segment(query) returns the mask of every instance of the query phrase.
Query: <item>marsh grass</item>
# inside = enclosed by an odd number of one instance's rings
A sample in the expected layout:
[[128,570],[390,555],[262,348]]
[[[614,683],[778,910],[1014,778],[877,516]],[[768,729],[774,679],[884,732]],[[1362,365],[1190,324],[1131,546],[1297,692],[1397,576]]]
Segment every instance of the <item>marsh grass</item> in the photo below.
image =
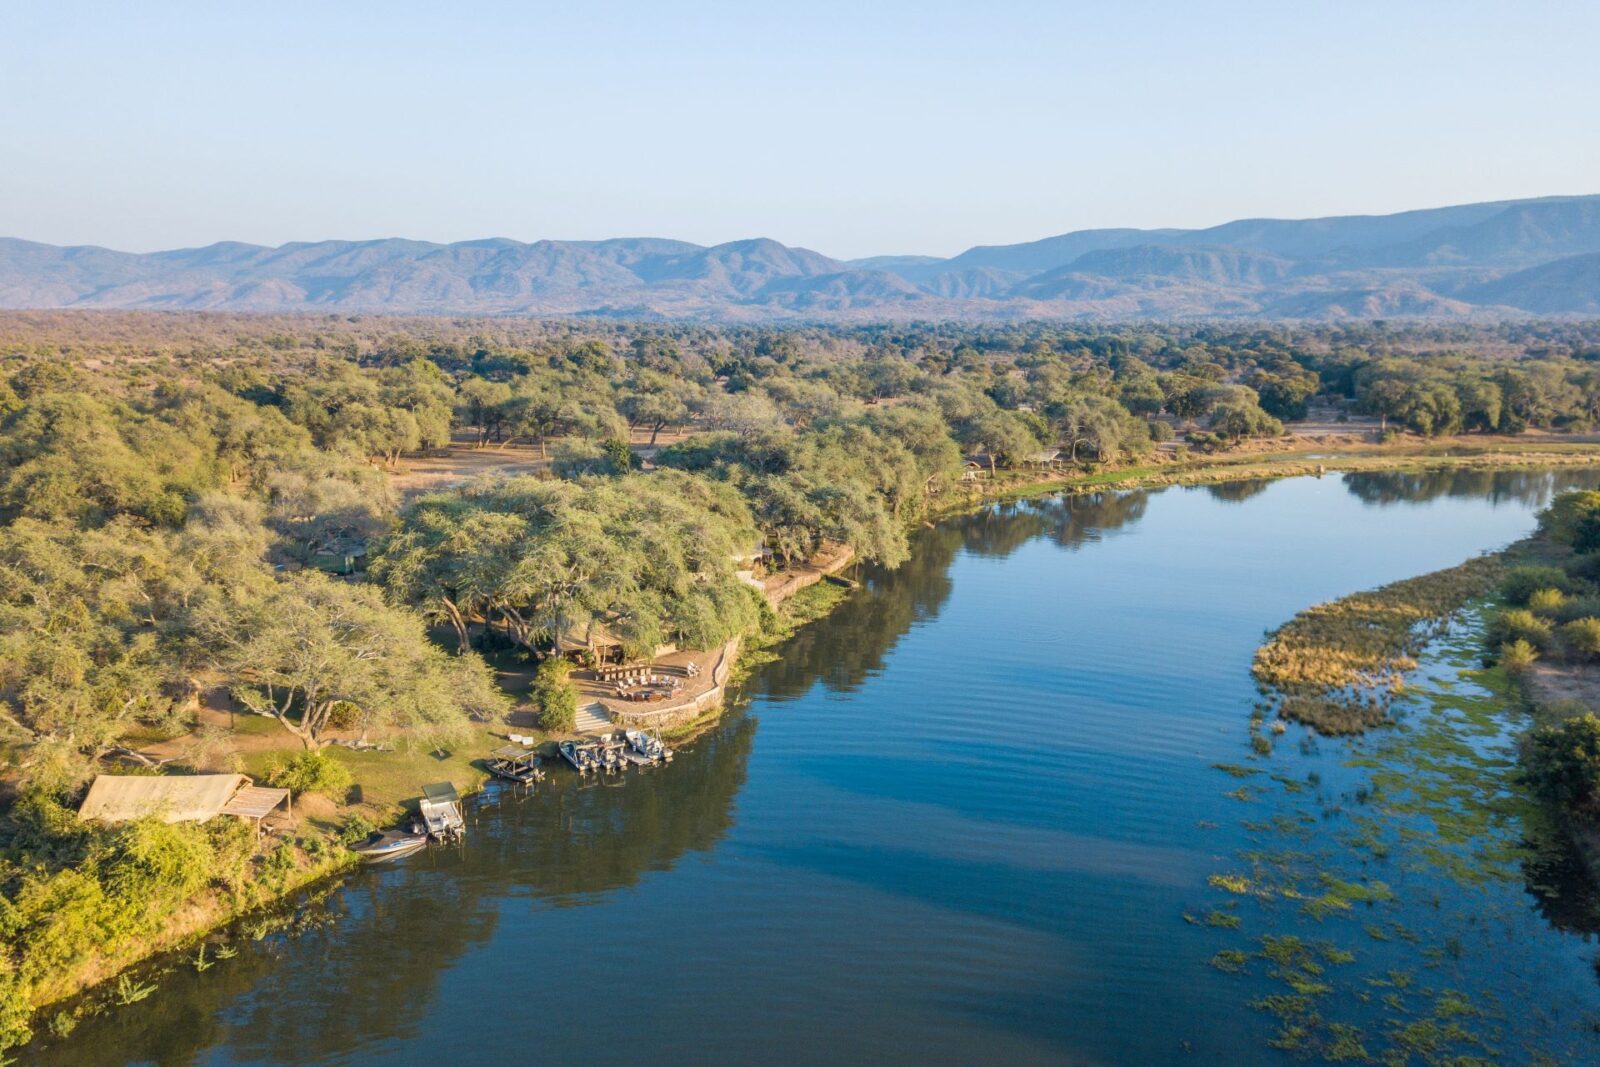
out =
[[1252,675],[1275,702],[1279,717],[1304,724],[1324,736],[1351,736],[1391,722],[1391,703],[1424,647],[1444,630],[1463,605],[1494,590],[1505,570],[1498,557],[1479,557],[1460,565],[1307,608],[1274,632],[1255,654]]

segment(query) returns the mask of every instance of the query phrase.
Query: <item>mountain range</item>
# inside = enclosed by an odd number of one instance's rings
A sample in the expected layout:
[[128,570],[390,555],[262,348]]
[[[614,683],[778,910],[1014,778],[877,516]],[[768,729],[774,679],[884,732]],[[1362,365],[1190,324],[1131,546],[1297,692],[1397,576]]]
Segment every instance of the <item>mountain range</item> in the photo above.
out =
[[1306,319],[1600,314],[1600,195],[1501,201],[1381,215],[1291,220],[1245,219],[1203,229],[1094,229],[1018,244],[974,247],[953,257],[889,256],[842,260],[761,238],[708,247],[667,239],[521,242],[499,238],[444,244],[400,239],[300,242],[271,247],[232,242],[162,252],[126,253],[93,246],[62,247],[0,237],[0,308],[120,308],[294,312],[572,315],[736,321],[897,318],[1269,318]]

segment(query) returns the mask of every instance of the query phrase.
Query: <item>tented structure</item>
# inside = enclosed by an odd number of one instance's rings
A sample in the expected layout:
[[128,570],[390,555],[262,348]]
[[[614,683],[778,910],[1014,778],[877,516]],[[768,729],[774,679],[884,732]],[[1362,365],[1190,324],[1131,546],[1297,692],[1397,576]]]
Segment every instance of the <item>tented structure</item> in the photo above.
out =
[[289,790],[257,787],[243,774],[164,775],[160,776],[102,774],[96,777],[79,810],[79,819],[107,822],[121,822],[153,815],[169,823],[189,821],[205,822],[224,813],[259,821],[281,804],[287,807],[290,802]]

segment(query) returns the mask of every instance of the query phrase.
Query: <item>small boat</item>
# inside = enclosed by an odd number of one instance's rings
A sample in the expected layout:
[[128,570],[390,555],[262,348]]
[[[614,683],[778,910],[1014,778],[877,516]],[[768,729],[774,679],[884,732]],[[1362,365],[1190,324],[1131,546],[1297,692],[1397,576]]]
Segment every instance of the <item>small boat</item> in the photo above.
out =
[[586,775],[600,769],[601,763],[593,746],[572,741],[563,741],[558,744],[558,751],[562,758],[581,774]]
[[365,841],[351,847],[366,863],[384,862],[409,855],[425,847],[428,841],[426,834],[412,830],[374,831]]
[[627,762],[623,754],[623,746],[613,742],[602,741],[598,747],[598,755],[602,768],[609,772],[620,772],[625,769]]
[[486,762],[487,769],[495,776],[522,784],[531,784],[543,779],[542,760],[536,752],[516,746],[506,746],[492,752]]
[[673,751],[665,746],[658,734],[649,734],[641,730],[629,729],[624,732],[628,757],[636,763],[663,763],[672,760]]
[[455,840],[464,836],[465,824],[458,795],[452,783],[446,782],[424,786],[424,795],[419,802],[419,808],[428,836],[433,839],[443,841]]

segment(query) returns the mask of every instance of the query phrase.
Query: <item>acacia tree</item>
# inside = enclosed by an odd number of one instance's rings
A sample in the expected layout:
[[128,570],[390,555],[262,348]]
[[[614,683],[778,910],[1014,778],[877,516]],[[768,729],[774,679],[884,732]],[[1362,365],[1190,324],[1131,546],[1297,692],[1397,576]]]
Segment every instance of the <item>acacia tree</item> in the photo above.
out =
[[314,572],[299,572],[275,584],[265,595],[237,601],[213,600],[196,613],[195,628],[200,645],[208,649],[214,665],[228,673],[234,698],[251,711],[273,717],[310,750],[324,745],[328,729],[347,721],[365,730],[378,726],[404,728],[409,739],[437,741],[459,733],[469,718],[491,718],[504,711],[505,699],[495,688],[487,667],[474,654],[453,660],[430,642],[419,620],[386,604],[376,589],[338,582]]
[[116,746],[118,737],[138,719],[164,711],[163,685],[175,672],[163,639],[167,614],[163,589],[173,562],[160,534],[119,524],[105,530],[75,531],[24,518],[0,531],[0,734],[19,746],[18,765],[27,781],[57,791],[85,778],[93,761]]
[[640,425],[647,426],[651,432],[649,444],[654,447],[661,431],[671,425],[680,424],[687,420],[690,414],[689,399],[690,391],[677,381],[663,374],[651,371],[642,371],[631,381],[617,402],[618,411],[626,420],[630,430]]

